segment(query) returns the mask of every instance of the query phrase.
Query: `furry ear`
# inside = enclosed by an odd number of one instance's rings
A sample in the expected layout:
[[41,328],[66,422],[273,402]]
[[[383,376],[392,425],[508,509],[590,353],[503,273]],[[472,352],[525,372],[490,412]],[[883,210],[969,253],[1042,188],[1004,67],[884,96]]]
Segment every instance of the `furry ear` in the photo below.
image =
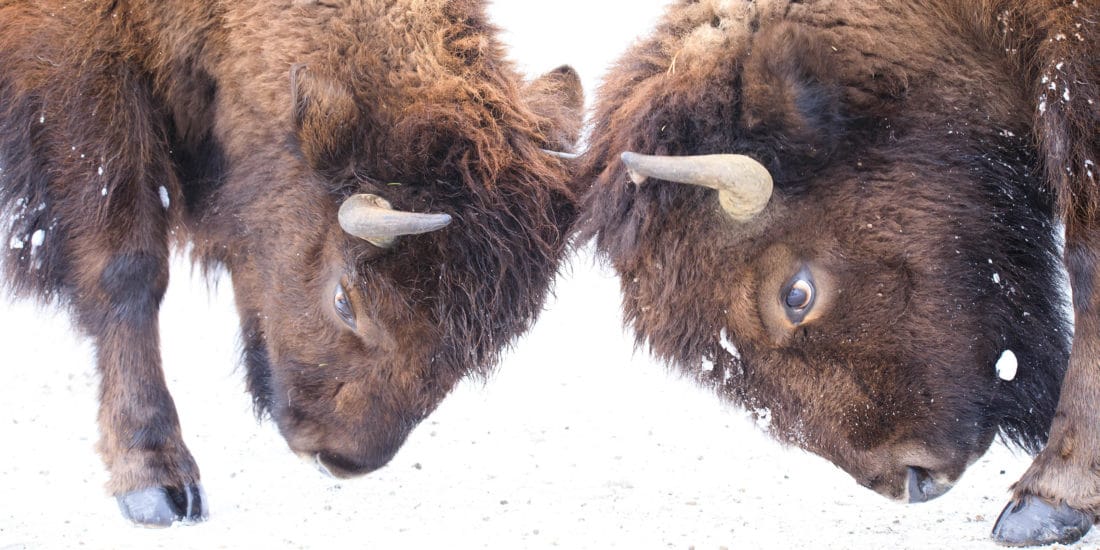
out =
[[348,89],[336,80],[300,64],[291,68],[290,74],[295,131],[302,154],[313,168],[320,171],[338,171],[350,165],[352,155],[358,146],[358,136],[363,134],[360,127],[362,117],[355,99]]
[[846,129],[841,90],[835,79],[828,54],[829,48],[819,43],[816,37],[792,25],[779,25],[757,34],[751,55],[746,57],[743,68],[742,125],[751,133],[777,137],[776,149],[811,165],[826,159]]
[[561,66],[526,84],[521,92],[525,103],[533,112],[547,120],[546,126],[540,124],[540,129],[546,137],[545,148],[565,152],[572,152],[579,137],[583,123],[584,109],[584,94],[580,79],[575,70],[568,66]]

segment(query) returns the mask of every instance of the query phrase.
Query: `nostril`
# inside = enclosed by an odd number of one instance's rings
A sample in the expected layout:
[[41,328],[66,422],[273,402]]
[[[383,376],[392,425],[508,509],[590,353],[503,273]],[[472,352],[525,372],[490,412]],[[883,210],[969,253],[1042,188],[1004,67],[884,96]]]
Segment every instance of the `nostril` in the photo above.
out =
[[907,468],[907,489],[910,503],[926,502],[934,499],[944,494],[951,488],[951,484],[937,481],[928,471],[923,468],[911,466]]
[[322,452],[315,455],[315,461],[321,471],[331,477],[345,479],[359,476],[367,474],[380,468],[388,462],[388,458],[384,460],[369,460],[365,462],[357,462],[335,454],[326,452]]
[[321,473],[328,477],[335,478],[339,478],[322,460],[319,453],[313,455],[311,461]]

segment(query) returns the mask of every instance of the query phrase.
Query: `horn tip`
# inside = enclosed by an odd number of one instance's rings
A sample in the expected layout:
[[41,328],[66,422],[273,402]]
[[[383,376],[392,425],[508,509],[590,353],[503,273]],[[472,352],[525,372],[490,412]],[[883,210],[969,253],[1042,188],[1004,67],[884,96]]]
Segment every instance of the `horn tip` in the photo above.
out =
[[625,151],[620,154],[620,159],[625,166],[630,179],[634,184],[640,186],[649,178],[647,176],[637,171],[637,164],[642,156],[631,151]]

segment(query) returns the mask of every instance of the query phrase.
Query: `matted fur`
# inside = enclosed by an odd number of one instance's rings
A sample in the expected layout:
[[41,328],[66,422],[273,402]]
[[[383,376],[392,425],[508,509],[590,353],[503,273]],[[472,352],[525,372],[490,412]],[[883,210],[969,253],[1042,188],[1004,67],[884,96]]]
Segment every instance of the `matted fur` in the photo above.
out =
[[[151,486],[180,487],[198,482],[198,471],[184,445],[159,366],[156,313],[168,279],[168,255],[173,244],[191,243],[196,260],[208,269],[226,268],[232,279],[241,319],[249,389],[260,411],[270,412],[295,452],[322,457],[337,473],[363,473],[386,463],[419,420],[467,373],[487,374],[502,351],[536,319],[565,250],[576,208],[566,164],[542,149],[569,150],[578,134],[582,102],[576,73],[564,67],[527,86],[506,58],[480,0],[151,2],[139,0],[74,2],[0,1],[0,207],[5,213],[3,257],[8,284],[15,294],[53,300],[73,310],[78,326],[96,340],[102,383],[101,446],[116,496]],[[455,221],[442,231],[403,238],[391,249],[379,249],[340,231],[336,210],[351,193],[379,194],[400,210],[449,213]],[[358,321],[350,328],[333,309],[334,290],[343,283]]]
[[[592,182],[582,217],[582,232],[621,275],[624,316],[642,346],[768,420],[773,435],[831,459],[867,486],[894,498],[904,496],[906,466],[918,467],[949,484],[987,447],[997,431],[1032,452],[1041,448],[1054,415],[1069,350],[1071,329],[1061,289],[1065,282],[1054,228],[1061,217],[1070,239],[1096,225],[1098,129],[1100,14],[1094,1],[872,1],[699,0],[675,2],[652,33],[637,43],[614,65],[599,89],[590,148],[583,157],[581,180]],[[769,167],[776,187],[767,210],[742,225],[723,214],[713,191],[658,181],[632,184],[617,156],[623,151],[665,155],[747,153]],[[783,318],[780,291],[803,268],[816,275],[820,297],[810,317],[798,323]],[[1005,349],[1014,350],[1022,366],[1012,382],[998,379],[993,366]]]

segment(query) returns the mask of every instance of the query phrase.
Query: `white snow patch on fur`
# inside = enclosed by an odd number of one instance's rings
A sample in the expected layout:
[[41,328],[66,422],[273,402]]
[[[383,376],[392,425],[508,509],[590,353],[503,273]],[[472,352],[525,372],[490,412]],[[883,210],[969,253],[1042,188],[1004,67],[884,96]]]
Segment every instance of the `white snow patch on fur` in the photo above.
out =
[[720,332],[720,344],[723,349],[735,358],[740,359],[741,357],[739,351],[729,338],[726,330],[724,327]]
[[1018,361],[1016,355],[1010,350],[1005,350],[996,363],[995,367],[998,377],[1006,381],[1012,381],[1016,376],[1018,369]]

